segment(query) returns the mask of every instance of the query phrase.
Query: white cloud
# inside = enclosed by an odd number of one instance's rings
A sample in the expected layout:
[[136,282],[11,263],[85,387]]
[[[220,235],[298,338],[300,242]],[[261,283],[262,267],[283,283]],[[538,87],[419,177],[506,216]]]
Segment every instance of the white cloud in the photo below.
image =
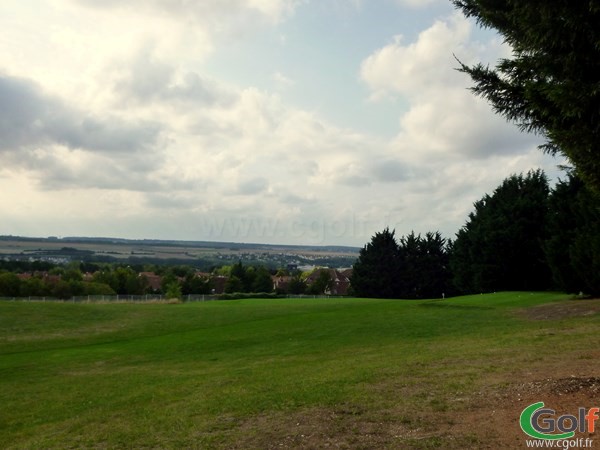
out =
[[276,85],[278,89],[285,89],[293,86],[295,83],[292,79],[277,71],[272,76],[272,78]]
[[406,6],[412,8],[424,8],[430,6],[431,4],[442,3],[442,0],[395,0],[396,3],[401,6]]
[[193,22],[197,26],[205,27],[212,32],[233,32],[236,28],[245,28],[255,26],[257,19],[269,23],[276,23],[282,20],[292,13],[297,6],[303,0],[205,0],[192,2],[179,0],[132,0],[125,2],[118,0],[105,0],[101,2],[94,0],[69,0],[74,3],[99,10],[115,9],[125,11],[129,13],[144,13],[148,15],[162,15],[178,21],[184,20]]
[[[516,127],[495,114],[487,102],[474,96],[468,89],[470,82],[467,75],[456,71],[458,64],[453,55],[468,63],[493,60],[506,55],[507,49],[494,37],[481,43],[475,40],[471,23],[457,13],[445,19],[436,21],[411,43],[400,35],[365,59],[361,66],[361,77],[370,89],[370,100],[375,102],[396,97],[402,98],[410,106],[398,117],[398,133],[390,144],[390,153],[396,155],[405,167],[420,169],[409,173],[408,181],[402,185],[401,198],[388,216],[389,225],[397,227],[400,234],[415,229],[419,231],[439,229],[456,231],[471,209],[473,202],[492,190],[508,175],[539,167],[551,170],[556,163],[552,158],[544,155],[536,148],[540,141],[538,137],[520,133]],[[398,178],[402,180],[403,170],[397,170]]]
[[483,43],[473,41],[473,25],[460,15],[455,14],[444,20],[439,20],[422,32],[414,42],[404,43],[403,38],[399,37],[364,60],[361,67],[361,76],[371,90],[371,100],[400,96],[408,100],[410,107],[399,119],[400,130],[395,144],[405,155],[409,151],[412,158],[451,156],[483,158],[493,155],[510,155],[529,149],[539,141],[535,137],[522,134],[517,129],[495,114],[487,102],[474,96],[468,89],[470,82],[467,75],[457,71],[458,63],[453,54],[468,63],[501,55],[506,51],[495,38]]
[[472,24],[457,14],[446,20],[439,20],[427,29],[420,33],[416,42],[404,44],[404,38],[400,35],[395,37],[393,42],[379,49],[363,61],[361,68],[361,76],[372,91],[372,96],[374,100],[391,95],[402,95],[412,98],[419,97],[431,89],[436,89],[440,87],[465,86],[464,76],[454,70],[458,65],[454,58],[453,52],[465,59],[465,52],[469,62],[473,52],[468,40],[472,31]]
[[[467,76],[457,72],[453,53],[467,62],[506,51],[494,41],[475,42],[470,24],[457,15],[434,22],[414,39],[399,36],[364,60],[360,73],[374,101],[400,97],[408,106],[405,113],[398,112],[398,129],[393,139],[332,124],[317,106],[327,94],[302,109],[289,103],[292,94],[303,95],[303,75],[287,63],[297,45],[278,46],[277,59],[260,67],[265,84],[259,88],[243,77],[246,67],[235,66],[241,77],[225,77],[210,64],[211,55],[234,48],[241,32],[245,39],[258,35],[277,46],[279,35],[299,39],[299,32],[281,26],[302,2],[278,0],[142,1],[36,0],[39,17],[21,3],[13,2],[24,26],[18,26],[7,19],[6,6],[0,5],[0,24],[11,41],[0,41],[4,57],[0,87],[0,189],[3,193],[2,220],[7,232],[44,235],[89,234],[125,236],[272,242],[363,244],[386,225],[398,228],[398,234],[439,228],[449,235],[459,227],[474,200],[496,186],[505,175],[548,163],[534,147],[534,139],[520,135],[467,90]],[[328,5],[357,15],[368,8],[359,1],[333,0]],[[361,109],[348,97],[337,108]]]

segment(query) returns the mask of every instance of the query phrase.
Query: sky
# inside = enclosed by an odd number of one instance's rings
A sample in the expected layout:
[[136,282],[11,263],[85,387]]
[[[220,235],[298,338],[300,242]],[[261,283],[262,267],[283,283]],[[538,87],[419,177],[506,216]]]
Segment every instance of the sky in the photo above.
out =
[[388,227],[400,235],[438,231],[450,239],[464,225],[475,201],[492,192],[507,176],[542,167],[553,181],[561,175],[556,166],[562,163],[537,149],[542,137],[520,133],[516,126],[495,115],[489,104],[470,93],[468,76],[457,71],[458,62],[492,64],[511,53],[499,36],[467,19],[445,0],[2,0],[0,10],[0,235],[41,236],[85,236],[287,244],[364,246],[374,233]]

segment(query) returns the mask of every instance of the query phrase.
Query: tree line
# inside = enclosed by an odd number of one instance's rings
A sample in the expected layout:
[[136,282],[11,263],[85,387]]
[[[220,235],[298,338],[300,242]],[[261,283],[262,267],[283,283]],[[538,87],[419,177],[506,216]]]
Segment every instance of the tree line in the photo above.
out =
[[506,290],[541,290],[556,289],[572,293],[600,294],[600,197],[571,172],[551,190],[543,170],[508,177],[493,192],[477,201],[465,224],[452,240],[442,238],[439,232],[428,232],[423,236],[413,233],[396,239],[394,230],[387,229],[374,235],[371,241],[361,251],[354,268],[352,287],[356,295],[367,297],[396,298],[437,298],[449,295],[490,292]]
[[[47,262],[33,261],[0,261],[0,297],[50,297],[66,299],[76,296],[101,295],[133,295],[160,294],[172,298],[180,298],[186,295],[208,295],[216,292],[225,294],[248,293],[306,294],[322,295],[330,286],[330,277],[327,271],[320,272],[314,281],[307,282],[308,273],[295,270],[289,271],[285,269],[272,270],[263,265],[245,265],[240,261],[234,264],[215,267],[208,273],[199,274],[198,269],[187,265],[166,266],[162,265],[141,265],[135,266],[107,263],[73,262],[63,266]],[[275,289],[273,275],[286,278],[286,284]],[[160,281],[158,286],[150,281],[149,276]]]

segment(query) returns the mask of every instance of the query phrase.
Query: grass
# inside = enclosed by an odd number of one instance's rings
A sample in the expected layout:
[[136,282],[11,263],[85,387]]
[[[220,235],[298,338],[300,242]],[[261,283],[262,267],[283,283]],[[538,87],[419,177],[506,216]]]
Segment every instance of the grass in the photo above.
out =
[[[515,313],[518,309],[565,300],[564,294],[540,293],[502,293],[437,301],[399,301],[356,299],[250,300],[172,305],[138,304],[0,303],[0,448],[228,448],[258,445],[272,425],[316,411],[350,419],[336,420],[339,435],[362,432],[347,428],[353,424],[383,422],[409,427],[427,427],[426,416],[461,408],[460,398],[490,382],[499,382],[546,360],[558,360],[566,353],[587,345],[600,328],[597,316],[546,321],[529,321]],[[421,442],[424,449],[442,439],[437,436]]]

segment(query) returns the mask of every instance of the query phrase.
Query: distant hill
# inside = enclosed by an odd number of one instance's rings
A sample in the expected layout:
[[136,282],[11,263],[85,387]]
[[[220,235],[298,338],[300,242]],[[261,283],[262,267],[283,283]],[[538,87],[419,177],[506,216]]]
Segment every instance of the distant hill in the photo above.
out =
[[224,242],[167,240],[149,239],[130,239],[103,237],[48,237],[42,238],[14,236],[0,236],[0,259],[29,261],[42,260],[67,262],[71,261],[114,262],[133,264],[187,264],[202,268],[218,267],[240,261],[248,264],[263,265],[273,268],[285,267],[291,264],[301,266],[324,266],[334,268],[351,267],[358,256],[360,248],[345,246],[311,246]]

